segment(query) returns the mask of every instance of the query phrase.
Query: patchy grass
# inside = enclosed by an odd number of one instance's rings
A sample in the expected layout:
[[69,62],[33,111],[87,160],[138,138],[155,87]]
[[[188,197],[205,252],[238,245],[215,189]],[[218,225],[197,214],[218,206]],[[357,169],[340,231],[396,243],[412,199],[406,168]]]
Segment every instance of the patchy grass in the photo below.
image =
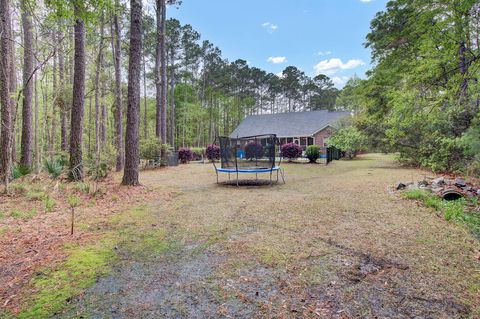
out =
[[470,203],[464,198],[452,201],[446,201],[431,193],[421,189],[413,189],[405,191],[404,196],[408,199],[414,199],[423,202],[426,206],[434,209],[437,211],[442,213],[445,220],[452,221],[465,226],[480,240],[480,214],[477,212],[473,212],[468,208],[472,205],[476,206],[478,204],[476,199],[471,200]]
[[109,273],[111,267],[118,259],[119,254],[142,260],[171,251],[177,247],[177,243],[168,237],[165,229],[152,228],[151,219],[148,208],[144,205],[123,212],[117,215],[109,221],[112,230],[101,235],[103,239],[93,244],[82,245],[66,245],[68,256],[65,261],[54,268],[47,268],[38,273],[31,282],[34,292],[22,308],[26,309],[18,314],[18,318],[49,318],[53,315],[60,313],[69,309],[70,301],[76,296],[95,283],[98,277]]
[[[330,166],[285,164],[286,183],[267,187],[224,187],[216,184],[212,165],[193,164],[141,173],[141,182],[149,188],[166,192],[168,196],[147,198],[148,193],[143,193],[140,201],[146,205],[94,220],[87,218],[79,219],[79,230],[97,230],[96,244],[105,243],[94,255],[102,260],[102,247],[115,263],[115,270],[97,283],[89,279],[104,275],[102,270],[87,274],[84,288],[70,293],[79,297],[70,302],[69,294],[61,294],[58,304],[59,317],[110,317],[115,310],[132,317],[186,317],[343,317],[398,317],[473,318],[479,313],[480,275],[477,256],[480,246],[468,231],[454,223],[448,223],[431,213],[431,209],[389,194],[386,187],[398,180],[422,178],[428,172],[401,168],[388,156],[368,154],[352,161],[335,161]],[[43,297],[40,289],[33,296],[27,310],[48,308],[42,300],[55,304],[54,289]],[[57,287],[62,290],[69,283],[54,275],[65,268],[60,265],[44,271],[40,277],[48,282],[64,282]],[[428,206],[447,210],[452,221],[462,217],[456,207],[448,207],[430,198]],[[103,196],[94,199],[85,196],[81,210],[102,202]],[[118,196],[119,201],[132,196],[128,190]],[[423,201],[424,194],[415,193],[408,196]],[[72,246],[71,251],[93,245]],[[109,197],[108,204],[112,205],[116,198]],[[80,265],[70,265],[75,269],[81,269]],[[65,308],[74,308],[63,314]]]
[[38,212],[34,209],[32,209],[28,211],[14,210],[12,210],[9,215],[9,216],[13,218],[18,219],[28,220],[33,218],[37,213]]
[[84,247],[73,247],[69,248],[69,255],[65,262],[53,269],[46,269],[39,273],[32,279],[32,285],[36,291],[28,303],[26,309],[18,314],[16,318],[49,318],[54,314],[65,308],[66,304],[74,297],[93,284],[98,276],[108,273],[110,266],[116,257],[112,247],[112,242],[105,240],[93,245],[88,245]]

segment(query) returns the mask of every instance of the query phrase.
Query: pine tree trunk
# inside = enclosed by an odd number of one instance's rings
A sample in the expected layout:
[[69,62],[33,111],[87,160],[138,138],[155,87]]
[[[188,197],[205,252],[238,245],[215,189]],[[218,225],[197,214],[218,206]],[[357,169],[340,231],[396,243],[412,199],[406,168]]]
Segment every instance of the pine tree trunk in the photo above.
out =
[[[50,152],[50,156],[52,159],[56,149],[56,144],[57,122],[57,116],[58,98],[57,75],[57,53],[53,57],[53,68],[52,72],[53,82],[53,90],[52,113],[52,119],[51,124],[52,126],[51,131]],[[57,41],[56,32],[52,30],[52,39],[56,52],[57,46]]]
[[156,109],[157,113],[156,120],[156,136],[164,143],[166,143],[167,127],[166,123],[167,119],[167,84],[166,51],[165,36],[166,14],[166,4],[165,0],[156,0],[157,34],[156,59],[155,71],[156,71],[156,96],[157,105]]
[[171,66],[170,83],[170,143],[173,149],[175,149],[175,95],[174,97],[175,91],[175,59],[174,50],[172,47],[170,56],[171,62],[170,61]]
[[[115,13],[113,20],[113,31],[112,36],[114,40],[114,45],[112,49],[114,54],[115,80],[115,145],[117,150],[116,165],[116,170],[117,172],[122,170],[124,165],[123,136],[123,126],[122,122],[123,118],[122,101],[121,78],[121,47],[120,30],[117,13]],[[116,10],[120,10],[118,0],[116,2]]]
[[17,90],[16,62],[15,53],[15,45],[11,15],[7,16],[7,22],[9,26],[9,42],[10,61],[11,61],[9,69],[9,81],[10,103],[10,108],[12,113],[11,126],[12,135],[11,136],[12,140],[10,144],[11,145],[11,149],[10,153],[11,159],[10,161],[12,166],[17,161],[16,154],[17,156],[16,145],[16,133],[20,136],[20,131],[16,132],[16,123],[18,107],[15,93]]
[[83,136],[84,97],[85,81],[85,28],[83,20],[79,16],[79,12],[78,3],[75,7],[75,13],[76,19],[74,29],[74,38],[75,42],[74,51],[75,57],[74,62],[73,97],[72,101],[71,118],[70,149],[70,178],[74,180],[83,180],[82,144]]
[[21,156],[21,165],[29,169],[32,169],[32,144],[33,140],[32,123],[32,111],[33,89],[33,73],[34,67],[33,62],[34,58],[33,51],[34,46],[33,39],[33,31],[32,18],[28,10],[27,0],[22,0],[22,24],[24,40],[24,56],[23,79],[23,97],[22,120]]
[[65,70],[64,47],[63,34],[59,29],[58,36],[58,42],[59,46],[58,53],[59,82],[59,89],[58,104],[60,112],[61,122],[61,150],[66,152],[67,148],[67,114],[65,98],[65,91],[64,87],[65,75]]
[[140,109],[140,77],[141,65],[142,43],[142,4],[141,0],[131,0],[130,39],[129,65],[128,82],[128,97],[127,120],[125,144],[125,163],[124,174],[122,182],[123,185],[138,185],[139,181],[138,177],[139,173],[139,131]]
[[148,135],[147,128],[148,130],[147,113],[147,95],[146,76],[146,67],[145,54],[143,54],[143,85],[144,91],[143,89],[144,97],[144,139],[147,139]]
[[11,56],[9,38],[10,33],[11,35],[9,18],[10,16],[10,0],[0,0],[0,50],[2,58],[0,60],[0,95],[1,113],[0,158],[0,181],[4,182],[7,190],[8,190],[8,183],[10,178],[11,160],[12,124],[12,113],[10,95],[10,71],[10,66],[13,61],[10,60]]
[[95,126],[96,130],[95,139],[95,152],[97,161],[100,155],[101,135],[100,111],[100,92],[101,91],[100,84],[100,76],[102,68],[103,60],[103,50],[104,28],[104,19],[103,12],[101,16],[100,27],[100,38],[99,42],[97,59],[96,63],[95,80]]

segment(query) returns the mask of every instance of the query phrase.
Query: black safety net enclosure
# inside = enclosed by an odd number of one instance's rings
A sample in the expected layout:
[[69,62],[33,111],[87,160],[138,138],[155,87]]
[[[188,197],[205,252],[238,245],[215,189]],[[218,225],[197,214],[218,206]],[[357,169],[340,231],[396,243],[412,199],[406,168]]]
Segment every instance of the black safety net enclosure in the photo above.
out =
[[277,139],[275,134],[270,134],[268,135],[264,135],[232,138],[226,137],[219,137],[221,153],[221,168],[233,168],[259,170],[275,168],[276,155],[278,147],[277,144]]
[[230,138],[232,137],[219,137],[218,140],[220,148],[220,153],[221,167],[215,166],[218,181],[218,172],[229,173],[229,179],[231,173],[235,173],[237,178],[237,186],[238,184],[238,173],[254,173],[258,181],[258,173],[270,173],[270,183],[272,179],[272,172],[276,171],[278,180],[278,172],[282,173],[283,180],[283,173],[280,169],[279,164],[280,164],[279,147],[276,134],[261,135]]

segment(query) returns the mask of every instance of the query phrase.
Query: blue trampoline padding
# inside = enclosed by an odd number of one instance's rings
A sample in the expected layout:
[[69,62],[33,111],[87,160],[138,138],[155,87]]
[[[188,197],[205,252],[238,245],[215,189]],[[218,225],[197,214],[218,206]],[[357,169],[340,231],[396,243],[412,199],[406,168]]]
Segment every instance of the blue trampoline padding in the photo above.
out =
[[[268,168],[248,169],[238,169],[239,174],[240,173],[261,173],[275,171],[279,170],[281,168],[278,166],[274,166],[276,167]],[[237,169],[235,168],[216,168],[216,171],[219,172],[236,173],[237,171]]]

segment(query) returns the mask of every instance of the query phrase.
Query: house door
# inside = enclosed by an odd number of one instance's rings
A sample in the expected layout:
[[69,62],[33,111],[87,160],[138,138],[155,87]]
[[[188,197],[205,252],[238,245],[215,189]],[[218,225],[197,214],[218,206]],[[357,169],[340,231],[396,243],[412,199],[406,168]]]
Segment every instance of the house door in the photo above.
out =
[[293,141],[294,143],[300,145],[300,143],[299,138],[294,138]]

